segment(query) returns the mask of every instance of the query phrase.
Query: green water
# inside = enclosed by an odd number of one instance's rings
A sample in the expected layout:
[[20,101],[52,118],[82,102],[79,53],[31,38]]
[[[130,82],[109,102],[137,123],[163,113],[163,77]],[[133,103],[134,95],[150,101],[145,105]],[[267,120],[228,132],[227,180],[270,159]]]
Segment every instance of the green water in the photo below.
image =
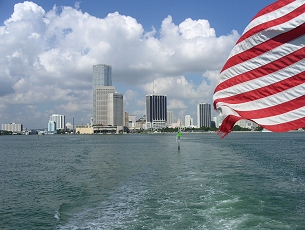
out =
[[54,135],[36,136],[0,136],[0,229],[305,229],[305,133],[300,132],[292,133],[233,133],[222,139],[215,134],[183,134],[181,138],[181,148],[178,152],[175,134],[134,135]]

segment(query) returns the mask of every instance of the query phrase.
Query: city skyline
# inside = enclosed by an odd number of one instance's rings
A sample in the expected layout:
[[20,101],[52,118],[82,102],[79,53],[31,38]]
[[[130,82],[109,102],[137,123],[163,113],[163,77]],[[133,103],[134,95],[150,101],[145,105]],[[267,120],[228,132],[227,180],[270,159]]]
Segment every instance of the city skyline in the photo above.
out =
[[205,102],[212,104],[212,95],[218,80],[219,72],[235,43],[254,14],[272,1],[241,2],[236,0],[225,2],[218,0],[212,2],[192,1],[181,1],[179,5],[172,1],[160,2],[112,1],[105,3],[91,1],[79,2],[65,0],[61,1],[29,1],[21,2],[13,0],[0,2],[0,49],[3,57],[0,61],[0,66],[3,70],[0,75],[0,123],[23,123],[25,128],[38,128],[45,127],[50,115],[56,113],[66,114],[66,121],[71,122],[74,116],[75,124],[89,124],[92,116],[92,65],[99,63],[107,63],[113,67],[112,84],[116,86],[116,91],[124,95],[124,110],[140,119],[145,113],[145,95],[153,93],[168,95],[168,110],[174,111],[175,121],[189,113],[193,118],[196,125],[196,104]]

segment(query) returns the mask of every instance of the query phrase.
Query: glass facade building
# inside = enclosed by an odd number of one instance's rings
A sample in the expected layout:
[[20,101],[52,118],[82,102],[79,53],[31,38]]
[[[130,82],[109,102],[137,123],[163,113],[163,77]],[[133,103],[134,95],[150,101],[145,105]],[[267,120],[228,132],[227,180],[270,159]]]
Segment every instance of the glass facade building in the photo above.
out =
[[[112,87],[112,68],[110,65],[102,64],[93,65],[92,83],[93,85],[93,125],[102,124],[107,124],[107,93],[109,93],[105,91],[114,92],[114,87]],[[112,88],[106,89],[102,87],[110,87]]]
[[146,95],[146,120],[147,128],[154,128],[152,129],[164,128],[166,127],[167,119],[167,97],[164,95]]
[[102,64],[96,64],[98,65],[93,65],[93,73],[92,77],[93,83],[93,90],[94,90],[99,86],[112,86],[112,68],[110,65]]
[[197,105],[197,118],[198,128],[205,127],[211,127],[211,105],[207,103],[201,103]]

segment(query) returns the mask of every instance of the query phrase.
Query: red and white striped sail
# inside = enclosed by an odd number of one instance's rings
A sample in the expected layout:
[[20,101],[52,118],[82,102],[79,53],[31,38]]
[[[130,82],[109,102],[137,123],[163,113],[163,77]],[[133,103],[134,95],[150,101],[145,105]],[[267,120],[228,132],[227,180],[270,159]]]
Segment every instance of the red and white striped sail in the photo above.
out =
[[214,104],[214,108],[218,110],[224,118],[220,130],[223,136],[230,132],[236,122],[241,119],[248,119],[271,131],[278,132],[283,132],[300,128],[305,126],[305,0],[280,0],[263,9],[255,16],[247,27],[231,52],[228,59],[220,73],[220,82],[216,88],[213,96]]

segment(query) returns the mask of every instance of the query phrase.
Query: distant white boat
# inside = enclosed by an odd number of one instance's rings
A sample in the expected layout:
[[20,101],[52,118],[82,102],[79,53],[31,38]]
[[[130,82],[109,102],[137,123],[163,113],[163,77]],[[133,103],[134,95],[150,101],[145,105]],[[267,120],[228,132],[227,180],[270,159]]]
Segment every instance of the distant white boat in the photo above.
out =
[[273,132],[264,128],[262,131],[263,132]]

